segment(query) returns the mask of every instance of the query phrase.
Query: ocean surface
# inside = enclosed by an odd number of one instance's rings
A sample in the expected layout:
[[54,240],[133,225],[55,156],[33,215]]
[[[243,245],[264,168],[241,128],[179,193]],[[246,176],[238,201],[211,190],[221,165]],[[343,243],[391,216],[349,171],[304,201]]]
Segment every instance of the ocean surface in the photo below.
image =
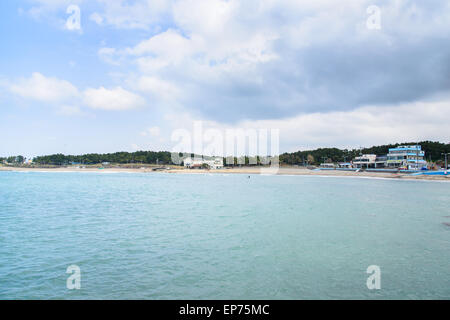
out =
[[[446,182],[303,176],[283,176],[203,174],[72,173],[0,172],[0,299],[431,299],[450,299],[450,227],[444,224],[450,222],[450,183]],[[69,290],[66,285],[69,275],[66,271],[70,265],[79,266],[81,273],[81,290]],[[370,265],[380,266],[380,290],[369,290],[366,284],[369,275],[366,271]]]

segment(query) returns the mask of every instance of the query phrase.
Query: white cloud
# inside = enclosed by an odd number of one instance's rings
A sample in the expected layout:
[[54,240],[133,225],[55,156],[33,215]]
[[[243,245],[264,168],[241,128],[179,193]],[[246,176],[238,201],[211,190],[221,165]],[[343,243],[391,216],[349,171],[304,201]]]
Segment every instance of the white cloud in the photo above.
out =
[[367,106],[348,111],[340,111],[325,113],[315,113],[299,115],[288,119],[251,121],[245,121],[237,125],[245,127],[272,128],[280,128],[280,139],[284,150],[294,150],[336,146],[344,148],[354,148],[360,146],[371,146],[392,143],[430,140],[437,141],[450,142],[450,132],[448,128],[448,121],[441,115],[450,113],[450,98],[439,101],[406,103],[401,105],[379,106]]
[[[215,121],[202,121],[203,134],[210,129],[218,130],[225,136],[226,129],[262,129],[267,130],[280,129],[280,152],[290,151],[307,150],[323,147],[356,148],[360,146],[367,147],[384,144],[430,140],[450,143],[450,133],[447,119],[441,115],[450,113],[450,98],[444,98],[439,101],[426,101],[387,106],[383,107],[377,106],[367,106],[348,111],[340,111],[325,113],[318,113],[304,114],[284,119],[272,120],[241,121],[233,125],[228,125]],[[166,121],[171,124],[170,130],[186,129],[193,136],[193,124],[197,119],[188,113],[172,113],[165,116]],[[172,151],[175,143],[165,146]],[[209,143],[203,142],[203,148],[207,148]]]
[[179,93],[179,89],[175,85],[171,83],[158,78],[156,77],[144,76],[139,78],[137,82],[137,89],[143,92],[149,93],[159,99],[166,100],[176,99],[176,98]]
[[158,98],[167,97],[165,108],[175,104],[200,113],[211,119],[234,122],[244,119],[262,119],[291,117],[299,113],[354,109],[369,104],[387,105],[425,99],[436,93],[448,91],[446,68],[450,48],[444,40],[449,38],[450,4],[436,3],[428,4],[411,1],[398,1],[381,4],[382,28],[376,31],[366,29],[367,7],[374,2],[369,0],[338,2],[334,0],[287,0],[283,1],[263,0],[209,0],[177,0],[158,6],[153,17],[145,17],[133,10],[148,8],[149,1],[136,1],[128,6],[124,0],[109,4],[103,1],[106,24],[127,28],[133,27],[152,28],[160,21],[165,21],[161,25],[168,28],[128,48],[109,48],[99,52],[102,59],[112,64],[137,65],[138,69],[129,73],[137,88]]
[[216,35],[230,31],[226,29],[228,23],[239,13],[239,8],[240,4],[236,1],[231,1],[211,0],[207,1],[189,0],[182,0],[174,3],[173,8],[173,13],[174,19],[180,27],[191,32],[200,33],[205,33],[213,35]]
[[[450,111],[444,102],[421,102],[437,93],[448,92],[450,17],[450,3],[439,1],[422,2],[412,1],[397,1],[380,3],[382,23],[381,30],[374,31],[366,28],[367,6],[374,4],[372,0],[356,0],[341,2],[333,0],[241,0],[180,0],[174,1],[120,0],[112,1],[100,0],[101,7],[90,16],[98,25],[129,29],[133,28],[151,30],[151,36],[136,42],[128,48],[112,47],[99,49],[98,55],[103,61],[116,65],[138,66],[136,70],[127,68],[128,74],[116,82],[150,97],[163,111],[179,112],[175,117],[185,112],[195,117],[214,120],[214,125],[220,127],[233,123],[240,126],[258,126],[281,128],[282,141],[290,148],[341,145],[345,142],[352,146],[425,138],[448,139],[447,124],[437,114]],[[83,99],[91,108],[117,110],[129,109],[144,104],[142,97],[118,87],[110,90],[101,87],[83,92]],[[53,7],[59,5],[57,0],[39,1]]]
[[161,131],[160,127],[156,126],[152,127],[151,127],[146,130],[142,132],[141,133],[142,136],[146,136],[149,135],[153,137],[159,137],[161,133]]
[[115,48],[105,47],[103,47],[98,50],[98,55],[100,58],[102,60],[107,63],[118,66],[119,64],[120,66],[120,56],[118,56],[117,51]]
[[[65,11],[71,5],[81,5],[85,0],[30,0],[31,4],[32,4],[31,8],[27,11],[29,15],[35,19],[41,19],[45,18],[47,19],[51,18],[53,21],[53,16],[55,12],[60,11]],[[60,20],[61,27],[65,24],[66,20]]]
[[271,50],[271,44],[278,36],[272,32],[262,33],[256,33],[235,41],[227,40],[225,35],[223,44],[202,34],[194,34],[189,37],[185,37],[177,30],[170,29],[141,42],[133,48],[129,48],[125,50],[127,54],[138,57],[137,61],[143,72],[149,73],[162,70],[167,67],[195,67],[197,71],[204,72],[216,71],[220,72],[227,71],[240,71],[243,67],[247,68],[258,63],[268,62],[277,58],[277,55]]
[[90,88],[86,89],[83,93],[83,99],[86,105],[94,109],[109,110],[125,110],[137,108],[141,107],[145,105],[145,100],[138,95],[126,90],[121,87],[117,87],[112,89],[108,89],[101,87],[97,89]]
[[9,88],[11,92],[24,98],[45,102],[59,102],[69,100],[77,97],[79,93],[76,87],[69,82],[68,81],[50,77],[46,77],[40,73],[36,72],[29,78],[23,78],[12,84],[11,84]]
[[6,88],[12,93],[23,98],[33,100],[39,102],[46,102],[58,106],[58,113],[66,115],[80,115],[83,113],[79,107],[74,105],[84,104],[84,105],[94,109],[107,110],[127,110],[141,107],[145,105],[145,100],[139,95],[129,91],[119,86],[111,89],[107,89],[102,86],[97,89],[93,88],[88,88],[82,92],[69,82],[65,80],[45,76],[35,71],[30,78],[24,78],[11,83],[6,80],[2,81],[1,85]]
[[199,38],[189,39],[181,35],[177,30],[170,29],[165,31],[139,43],[136,47],[126,49],[127,54],[135,56],[152,56],[154,61],[160,61],[161,68],[171,64],[176,64],[181,62],[185,58],[189,57],[193,54],[202,50],[203,44]]
[[90,15],[90,20],[91,20],[98,24],[98,25],[102,25],[104,19],[97,13],[94,13]]
[[102,6],[103,11],[93,13],[90,18],[99,24],[107,25],[111,25],[117,28],[126,29],[149,29],[151,25],[162,21],[162,16],[169,10],[171,5],[170,1],[162,0],[147,0],[135,1],[131,3],[125,0],[97,0]]

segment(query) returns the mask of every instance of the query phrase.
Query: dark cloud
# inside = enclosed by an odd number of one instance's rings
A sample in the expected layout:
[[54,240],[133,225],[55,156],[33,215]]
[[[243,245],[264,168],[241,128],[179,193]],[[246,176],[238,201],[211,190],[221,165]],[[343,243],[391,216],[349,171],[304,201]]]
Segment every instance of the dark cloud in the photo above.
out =
[[[449,14],[445,9],[447,5],[437,1],[426,3],[409,1],[398,7],[391,6],[381,7],[383,25],[381,30],[364,30],[364,14],[359,21],[354,17],[355,11],[349,12],[348,20],[339,22],[345,25],[337,33],[332,29],[338,22],[325,19],[321,22],[329,24],[329,38],[326,28],[314,26],[311,30],[323,30],[322,33],[303,35],[301,20],[298,28],[300,45],[291,43],[292,38],[285,36],[282,25],[278,30],[274,24],[274,30],[279,32],[280,37],[272,42],[271,50],[279,58],[266,62],[259,63],[253,68],[224,73],[215,81],[203,81],[201,76],[190,89],[194,91],[183,101],[184,105],[202,113],[205,117],[216,120],[232,122],[244,119],[268,119],[288,117],[303,113],[348,110],[367,105],[389,105],[425,99],[438,93],[450,91],[450,22],[445,19]],[[274,20],[280,22],[281,13],[277,11]],[[346,19],[345,13],[335,19]],[[311,16],[320,16],[320,10]],[[314,24],[321,25],[319,19]],[[303,46],[301,41],[308,41]]]

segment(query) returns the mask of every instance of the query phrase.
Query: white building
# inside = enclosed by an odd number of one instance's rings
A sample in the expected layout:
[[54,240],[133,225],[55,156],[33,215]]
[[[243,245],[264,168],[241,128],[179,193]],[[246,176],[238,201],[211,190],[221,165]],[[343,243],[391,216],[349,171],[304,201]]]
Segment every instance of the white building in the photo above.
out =
[[362,155],[358,157],[357,157],[352,161],[353,167],[358,168],[374,168],[375,166],[377,156],[373,154],[365,154],[367,155]]
[[184,159],[184,167],[187,168],[191,169],[198,168],[202,168],[203,165],[207,165],[210,169],[222,169],[223,167],[223,159],[221,158],[217,158],[209,160],[201,159],[197,159],[188,158]]

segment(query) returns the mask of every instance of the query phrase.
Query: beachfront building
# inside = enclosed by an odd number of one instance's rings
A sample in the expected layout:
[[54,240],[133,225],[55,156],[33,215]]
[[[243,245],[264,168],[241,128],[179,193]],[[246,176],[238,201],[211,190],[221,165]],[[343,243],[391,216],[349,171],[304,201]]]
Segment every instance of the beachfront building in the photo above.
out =
[[427,166],[427,162],[424,160],[425,154],[420,145],[407,145],[405,146],[399,146],[394,148],[390,148],[387,157],[387,167],[392,168],[405,168],[409,170],[419,170]]
[[339,168],[349,169],[353,168],[352,163],[350,162],[341,162],[343,163],[338,163],[337,166]]
[[378,169],[385,168],[386,166],[387,160],[387,156],[379,156],[372,154],[367,154],[365,155],[361,155],[360,157],[356,157],[352,162],[352,166],[355,168],[365,168],[370,169],[368,168]]
[[375,162],[375,168],[385,168],[387,165],[387,156],[385,155],[381,156],[377,156]]
[[207,160],[205,159],[197,159],[187,158],[185,159],[184,160],[184,167],[190,169],[200,169],[206,166],[211,169],[222,169],[223,167],[223,159],[221,158],[216,158]]
[[373,154],[366,154],[355,158],[352,162],[353,167],[356,168],[375,168],[376,166],[376,160],[377,156]]

